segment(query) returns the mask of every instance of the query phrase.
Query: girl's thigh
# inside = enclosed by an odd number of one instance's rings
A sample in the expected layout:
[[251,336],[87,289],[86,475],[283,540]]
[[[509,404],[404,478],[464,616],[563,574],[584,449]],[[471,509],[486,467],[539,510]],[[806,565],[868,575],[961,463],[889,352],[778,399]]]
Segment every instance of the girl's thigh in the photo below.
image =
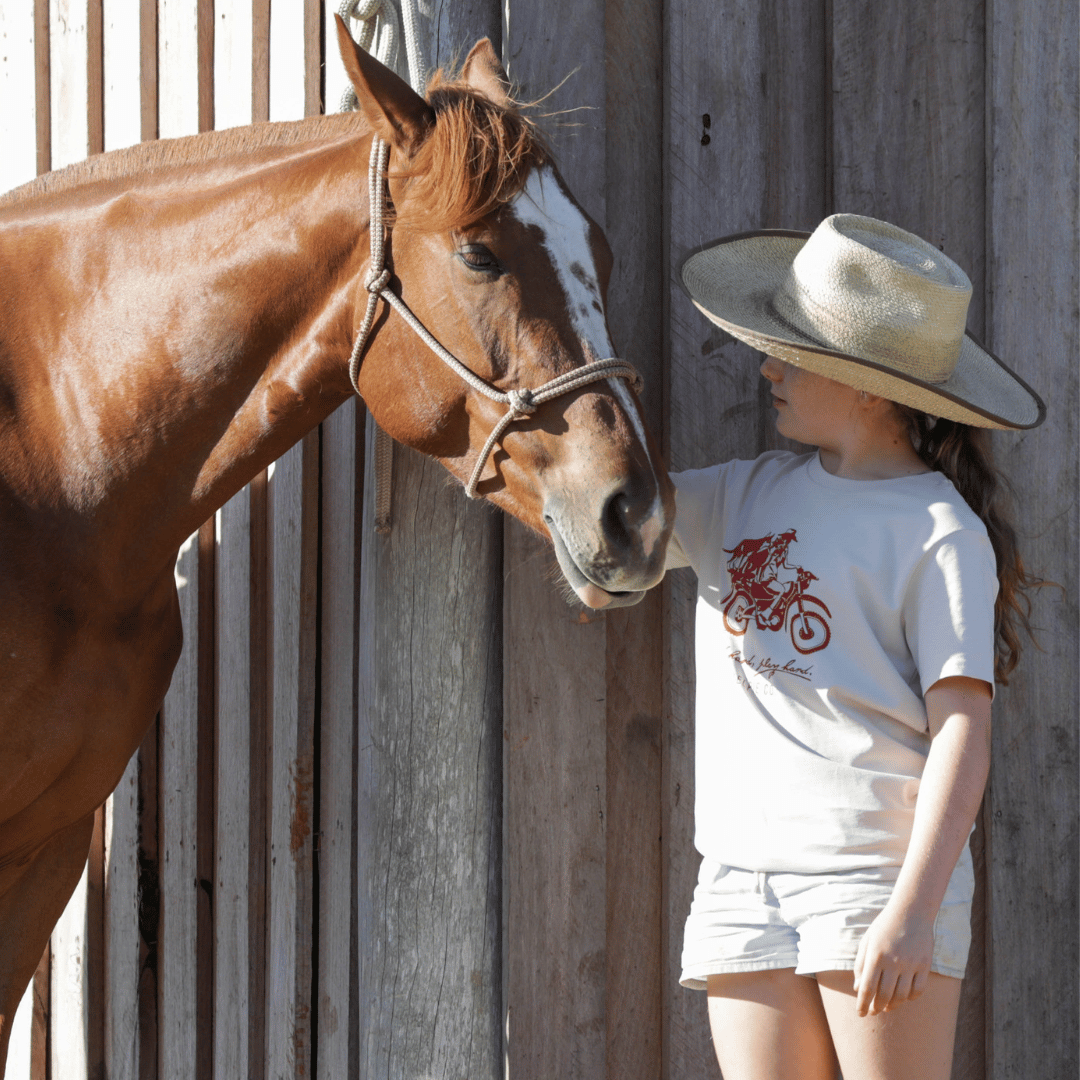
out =
[[844,1076],[868,1080],[949,1080],[954,1042],[961,981],[932,972],[922,995],[918,999],[906,1001],[885,1012],[861,1017],[856,1013],[852,971],[818,972],[816,977],[833,1044]]
[[837,1080],[837,1066],[821,994],[815,979],[795,974],[792,968],[708,976],[708,1009],[714,1045],[724,1080]]

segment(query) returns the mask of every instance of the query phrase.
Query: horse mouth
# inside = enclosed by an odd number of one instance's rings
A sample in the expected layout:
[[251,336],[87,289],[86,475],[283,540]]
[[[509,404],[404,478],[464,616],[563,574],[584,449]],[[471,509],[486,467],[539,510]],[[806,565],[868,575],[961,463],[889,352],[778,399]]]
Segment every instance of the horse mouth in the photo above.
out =
[[604,588],[587,577],[571,556],[559,531],[552,521],[548,520],[547,525],[554,547],[557,560],[564,577],[579,600],[586,606],[595,610],[632,606],[640,602],[645,595],[645,591],[612,591]]

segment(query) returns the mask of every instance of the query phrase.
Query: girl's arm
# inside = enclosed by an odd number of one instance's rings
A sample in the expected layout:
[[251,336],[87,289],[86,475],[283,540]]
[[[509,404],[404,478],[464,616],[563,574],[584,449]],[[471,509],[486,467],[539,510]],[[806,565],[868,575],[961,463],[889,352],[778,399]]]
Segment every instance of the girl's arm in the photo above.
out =
[[990,766],[991,692],[987,682],[958,676],[939,680],[924,695],[932,742],[919,790],[910,845],[890,900],[867,930],[859,946],[854,973],[858,1015],[875,1014],[920,996],[927,982],[933,951],[933,926],[951,876],[978,812]]

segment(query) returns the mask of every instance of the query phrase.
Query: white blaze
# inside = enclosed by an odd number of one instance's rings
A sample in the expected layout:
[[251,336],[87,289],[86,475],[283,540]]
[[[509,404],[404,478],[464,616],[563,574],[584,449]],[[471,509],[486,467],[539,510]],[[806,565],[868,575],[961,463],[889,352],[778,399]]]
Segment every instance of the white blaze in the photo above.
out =
[[[550,256],[560,284],[565,294],[572,324],[590,359],[604,359],[615,356],[605,321],[598,277],[589,241],[589,225],[583,213],[566,194],[548,165],[532,171],[522,192],[513,203],[513,213],[523,224],[538,227],[543,235],[543,244]],[[631,422],[655,477],[655,469],[649,455],[644,428],[629,390],[620,377],[607,380]],[[649,532],[642,530],[647,554],[660,533],[657,525]],[[657,495],[646,523],[660,520],[659,487],[657,483]]]

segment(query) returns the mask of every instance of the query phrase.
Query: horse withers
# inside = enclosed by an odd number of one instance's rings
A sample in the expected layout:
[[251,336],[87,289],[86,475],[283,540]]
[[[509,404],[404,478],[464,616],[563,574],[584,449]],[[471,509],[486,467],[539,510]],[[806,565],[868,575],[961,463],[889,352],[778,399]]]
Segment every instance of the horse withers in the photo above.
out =
[[[355,46],[339,21],[343,59],[360,101],[359,112],[143,145],[101,156],[33,182],[0,200],[0,888],[0,1069],[14,1011],[86,860],[94,813],[114,787],[162,701],[182,645],[173,569],[180,544],[227,499],[350,396],[349,359],[375,282],[370,256],[367,164],[374,137],[390,145],[386,195],[386,286],[478,381],[475,385],[436,357],[403,318],[382,302],[360,355],[356,385],[377,421],[396,439],[438,459],[464,484],[550,538],[571,588],[591,607],[627,602],[660,579],[673,513],[672,490],[624,377],[595,365],[613,354],[603,311],[611,256],[603,236],[571,197],[537,135],[509,100],[506,78],[488,42],[473,48],[457,81],[435,78],[425,100]],[[594,380],[550,401],[527,393],[581,368]],[[514,418],[478,468],[481,450],[507,410],[478,384],[511,396]]]

